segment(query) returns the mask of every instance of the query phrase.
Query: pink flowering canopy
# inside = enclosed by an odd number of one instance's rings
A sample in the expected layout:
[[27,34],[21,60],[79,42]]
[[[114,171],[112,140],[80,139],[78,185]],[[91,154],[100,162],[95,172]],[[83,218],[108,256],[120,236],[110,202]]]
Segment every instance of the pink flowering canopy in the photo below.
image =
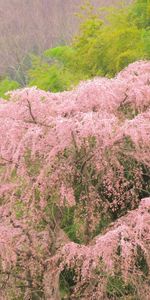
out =
[[150,61],[139,61],[128,66],[113,79],[99,78],[83,82],[72,91],[54,94],[33,88],[27,88],[10,92],[8,101],[0,100],[0,256],[0,293],[3,300],[24,299],[46,299],[50,300],[69,299],[93,300],[100,299],[149,299],[150,290],[149,286],[150,250],[150,102]]

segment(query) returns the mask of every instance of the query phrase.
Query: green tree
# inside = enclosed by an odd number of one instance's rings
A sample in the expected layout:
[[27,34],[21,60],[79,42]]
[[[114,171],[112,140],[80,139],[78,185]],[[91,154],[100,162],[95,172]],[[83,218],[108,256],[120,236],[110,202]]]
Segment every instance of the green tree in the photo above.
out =
[[148,59],[150,56],[150,31],[148,26],[150,18],[149,11],[149,0],[140,5],[140,1],[133,2],[135,3],[127,7],[124,6],[119,9],[105,9],[105,20],[103,23],[99,12],[97,15],[92,14],[81,24],[80,31],[74,42],[74,47],[77,53],[78,67],[88,74],[89,77],[100,75],[114,76],[119,71],[130,63],[140,59]]
[[41,89],[49,91],[56,92],[60,91],[67,90],[79,82],[80,79],[83,79],[83,75],[80,71],[80,68],[75,74],[74,69],[74,61],[75,51],[72,47],[66,46],[62,46],[50,49],[45,51],[42,58],[37,56],[33,56],[32,63],[32,68],[28,71],[29,81],[29,86],[36,86]]
[[138,28],[150,29],[150,0],[136,0],[131,7],[131,11],[130,16],[131,20],[133,19],[135,22]]
[[7,92],[15,89],[19,88],[19,83],[15,81],[11,80],[10,79],[6,77],[6,78],[1,80],[0,83],[0,97],[3,98],[7,98],[7,95],[5,95]]
[[45,51],[42,58],[37,57],[33,57],[32,63],[32,67],[29,72],[29,85],[35,85],[40,88],[46,90],[50,90],[54,92],[66,90],[70,89],[80,81],[97,76],[105,76],[112,77],[118,72],[129,64],[137,60],[150,58],[150,0],[137,0],[128,6],[123,5],[118,8],[106,8],[95,13],[94,8],[87,2],[82,8],[83,13],[80,14],[81,22],[79,33],[73,40],[71,46],[61,46]]

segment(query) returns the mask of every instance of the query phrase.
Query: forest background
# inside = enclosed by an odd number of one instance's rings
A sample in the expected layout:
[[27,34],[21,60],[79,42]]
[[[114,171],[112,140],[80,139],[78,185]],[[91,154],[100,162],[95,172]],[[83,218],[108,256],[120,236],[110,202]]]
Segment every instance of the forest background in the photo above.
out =
[[21,2],[16,0],[10,1],[9,0],[1,2],[0,17],[0,24],[1,28],[0,39],[0,55],[1,59],[0,74],[0,96],[2,97],[6,91],[20,87],[33,86],[54,92],[66,90],[75,85],[81,80],[100,75],[112,76],[129,63],[139,59],[149,58],[149,4],[147,1],[137,1],[127,7],[131,1],[127,1],[121,2],[116,0],[112,1],[103,1],[93,0],[90,5],[88,1],[55,1],[52,3],[46,0],[40,1],[25,1]]

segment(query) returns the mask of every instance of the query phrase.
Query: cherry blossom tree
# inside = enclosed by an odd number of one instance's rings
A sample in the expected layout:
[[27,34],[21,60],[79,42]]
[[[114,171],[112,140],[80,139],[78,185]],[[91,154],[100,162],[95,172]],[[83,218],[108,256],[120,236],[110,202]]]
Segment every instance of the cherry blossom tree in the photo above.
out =
[[[10,92],[8,101],[0,99],[0,256],[0,289],[3,299],[48,299],[53,300],[65,297],[69,299],[87,299],[87,295],[92,299],[119,299],[126,296],[134,296],[141,299],[148,299],[149,291],[148,283],[149,277],[149,228],[150,160],[149,155],[150,133],[150,61],[140,61],[130,65],[113,79],[97,78],[82,83],[72,91],[54,94],[33,88],[27,88]],[[68,295],[60,295],[59,289]],[[143,289],[140,280],[141,275],[143,279]],[[66,283],[69,287],[66,292]]]

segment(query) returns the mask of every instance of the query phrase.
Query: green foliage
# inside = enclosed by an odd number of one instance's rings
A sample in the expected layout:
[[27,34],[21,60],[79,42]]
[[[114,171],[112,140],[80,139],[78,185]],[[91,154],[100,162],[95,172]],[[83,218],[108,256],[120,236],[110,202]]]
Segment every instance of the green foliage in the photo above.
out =
[[143,30],[142,33],[142,37],[144,46],[145,58],[149,59],[150,57],[150,29],[146,30]]
[[75,54],[75,50],[71,47],[67,46],[58,46],[60,47],[51,48],[45,51],[44,54],[45,57],[52,60],[53,59],[57,61],[61,64],[65,64],[66,66],[70,65],[71,67],[72,61],[73,59]]
[[[125,283],[122,277],[118,275],[113,275],[115,276],[109,276],[107,281],[107,285],[106,290],[107,288],[107,293],[108,299],[126,299],[123,297],[127,296],[131,295],[131,296],[136,294],[136,292],[135,288],[132,284],[128,283]],[[136,298],[131,298],[134,299]]]
[[72,290],[76,283],[75,276],[75,271],[72,269],[65,269],[61,272],[59,281],[60,285],[59,286],[61,298],[62,300],[65,299],[70,299],[69,297],[71,294]]
[[142,172],[143,184],[142,188],[140,192],[140,199],[145,198],[150,196],[150,172],[149,167],[143,164],[142,163],[141,168]]
[[79,237],[78,236],[79,226],[80,228],[79,219],[77,223],[75,219],[75,208],[73,207],[66,207],[63,212],[63,217],[61,223],[61,228],[63,229],[70,239],[71,240],[77,243],[81,243],[81,241]]
[[[47,204],[44,209],[45,215],[46,215],[46,219],[47,221],[52,223],[55,228],[56,224],[59,225],[61,221],[62,217],[62,212],[60,208],[57,204],[59,197],[59,193],[58,195],[57,191],[51,191],[51,193],[48,192],[47,199]],[[45,226],[46,225],[45,221],[41,223],[41,226]]]
[[19,83],[15,81],[13,81],[6,77],[6,78],[0,81],[0,97],[7,99],[9,97],[4,94],[7,93],[9,91],[19,88]]
[[140,20],[143,13],[145,15],[148,10],[148,1],[144,6],[140,6],[141,10],[141,14],[135,13],[139,4],[137,0],[134,5],[117,9],[106,10],[106,22],[102,23],[100,15],[92,15],[81,24],[80,33],[76,38],[74,43],[74,47],[77,53],[78,67],[84,70],[89,77],[100,75],[114,76],[119,71],[130,63],[140,59],[149,58],[149,53],[150,33],[146,24],[148,24],[143,22],[141,27],[138,26],[138,20]]
[[142,249],[140,245],[137,245],[137,251],[136,264],[137,268],[142,271],[145,276],[148,276],[149,272],[149,269],[147,261],[145,257],[144,251]]
[[46,50],[44,53],[42,58],[35,56],[32,57],[32,67],[29,71],[29,85],[32,86],[34,85],[41,89],[49,91],[56,92],[70,89],[80,81],[97,76],[106,76],[111,77],[121,70],[129,64],[137,60],[150,58],[150,0],[137,0],[128,6],[121,5],[120,8],[106,8],[95,13],[93,8],[88,1],[81,8],[82,13],[80,14],[81,22],[79,33],[74,39],[71,46],[62,46]]
[[97,39],[98,34],[102,31],[102,22],[99,18],[95,16],[91,16],[90,18],[86,20],[81,24],[80,31],[79,35],[75,38],[73,45],[76,51],[76,57],[74,58],[76,67],[77,69],[81,69],[84,74],[88,77],[91,77],[97,75],[101,75],[103,72],[103,67],[101,63],[101,49],[103,52],[103,41]]
[[39,157],[32,159],[31,155],[31,151],[28,149],[27,149],[25,154],[24,157],[25,162],[28,169],[28,174],[31,176],[37,176],[39,174],[41,166],[41,162]]
[[130,18],[135,20],[136,25],[140,28],[144,28],[146,29],[150,27],[150,0],[136,0],[133,4],[131,11]]
[[64,86],[60,79],[62,76],[61,70],[58,70],[57,66],[56,64],[50,65],[39,57],[34,57],[32,61],[32,67],[29,71],[28,76],[29,74],[29,86],[36,86],[41,89],[48,91],[56,92],[57,91],[62,91],[64,87]]
[[17,219],[21,219],[23,217],[25,209],[25,205],[22,201],[18,200],[19,201],[16,201],[14,208],[15,214]]
[[80,70],[74,74],[73,61],[74,51],[71,47],[64,46],[60,47],[49,49],[45,52],[42,58],[33,55],[32,64],[32,68],[28,71],[29,81],[29,86],[36,86],[39,88],[47,91],[56,92],[67,90],[79,82],[79,80],[84,76],[80,74]]
[[93,233],[93,237],[94,237],[100,234],[100,232],[101,234],[103,230],[109,226],[112,220],[111,219],[109,215],[105,216],[107,215],[102,215],[104,216],[101,216],[100,220],[97,226],[96,227],[95,231]]
[[[129,64],[137,60],[150,58],[150,0],[137,0],[128,6],[120,6],[120,8],[106,8],[95,13],[93,8],[88,1],[81,8],[82,14],[80,14],[81,22],[79,33],[74,39],[71,46],[61,46],[46,50],[41,57],[33,55],[28,55],[20,66],[14,77],[17,82],[6,78],[0,81],[0,97],[4,97],[6,92],[17,88],[21,85],[24,86],[26,83],[30,86],[36,86],[41,89],[48,91],[57,92],[71,89],[73,86],[77,85],[80,80],[84,80],[96,76],[103,76],[105,75],[109,77],[113,76]],[[29,71],[26,70],[30,67]]]

